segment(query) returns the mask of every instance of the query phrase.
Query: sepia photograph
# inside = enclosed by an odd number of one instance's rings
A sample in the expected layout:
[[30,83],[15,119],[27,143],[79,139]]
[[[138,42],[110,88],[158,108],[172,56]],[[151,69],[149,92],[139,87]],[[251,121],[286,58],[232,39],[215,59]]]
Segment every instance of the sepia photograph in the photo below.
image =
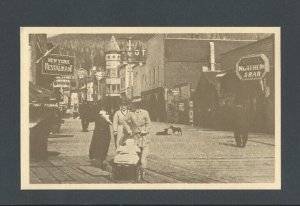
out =
[[153,190],[174,189],[281,189],[281,142],[280,27],[25,27],[20,27],[21,54],[21,120],[21,190],[32,189],[39,190],[50,189],[108,189],[149,189]]

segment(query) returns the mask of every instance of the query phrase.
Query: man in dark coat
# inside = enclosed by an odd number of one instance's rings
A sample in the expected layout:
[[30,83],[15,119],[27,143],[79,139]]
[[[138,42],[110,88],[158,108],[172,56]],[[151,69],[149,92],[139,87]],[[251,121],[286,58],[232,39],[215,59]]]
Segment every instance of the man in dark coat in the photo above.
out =
[[245,147],[248,139],[248,128],[249,122],[248,113],[247,109],[245,105],[237,105],[235,106],[234,117],[234,122],[235,120],[234,127],[234,136],[236,143],[238,147]]
[[80,103],[79,110],[79,115],[80,115],[83,132],[87,132],[89,130],[87,130],[89,125],[89,121],[90,109],[87,101],[85,99],[81,105]]

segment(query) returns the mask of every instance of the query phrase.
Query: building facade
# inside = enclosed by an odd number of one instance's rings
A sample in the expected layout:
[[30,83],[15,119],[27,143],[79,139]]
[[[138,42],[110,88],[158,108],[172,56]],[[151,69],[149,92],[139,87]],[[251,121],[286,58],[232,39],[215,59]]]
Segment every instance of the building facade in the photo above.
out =
[[248,44],[255,41],[253,40],[216,39],[175,38],[171,35],[161,34],[157,34],[147,41],[147,55],[145,71],[145,81],[146,85],[145,89],[142,93],[142,97],[153,121],[167,121],[167,114],[169,113],[166,101],[168,91],[173,89],[176,85],[190,83],[191,94],[195,90],[202,72],[202,70],[213,71],[221,70],[221,54],[231,50]]
[[145,74],[146,69],[146,65],[141,63],[142,64],[138,64],[133,67],[133,98],[136,97],[141,97],[141,93],[146,90],[146,72]]
[[[246,101],[250,111],[250,128],[255,131],[274,133],[275,123],[275,80],[274,51],[274,35],[271,36],[248,45],[236,49],[223,54],[222,57],[222,66],[226,71],[220,74],[219,75],[221,87],[220,88],[220,92],[223,97],[220,102],[222,106],[229,98],[234,100],[229,102],[241,103],[242,101]],[[268,71],[262,79],[254,80],[243,80],[239,79],[236,73],[236,65],[241,58],[256,55],[259,56],[264,55],[268,61]]]

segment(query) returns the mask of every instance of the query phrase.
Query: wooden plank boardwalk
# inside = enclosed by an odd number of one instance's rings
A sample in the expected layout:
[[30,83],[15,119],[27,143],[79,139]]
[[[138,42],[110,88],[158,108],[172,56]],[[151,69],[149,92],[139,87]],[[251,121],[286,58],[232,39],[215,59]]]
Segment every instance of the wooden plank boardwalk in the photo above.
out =
[[[236,148],[232,132],[222,131],[205,130],[188,126],[182,126],[184,133],[182,136],[173,135],[165,136],[158,136],[151,133],[150,153],[148,157],[148,168],[146,172],[146,179],[140,183],[270,183],[274,182],[275,170],[275,154],[274,147],[275,143],[273,135],[261,134],[250,134],[248,143],[246,148]],[[87,157],[89,145],[91,141],[92,131],[88,132],[81,132],[80,120],[66,119],[65,123],[62,128],[62,132],[58,136],[52,135],[48,142],[48,149],[52,152],[47,161],[33,162],[30,163],[30,183],[35,184],[67,184],[116,183],[111,180],[109,171],[103,171],[92,166]],[[153,122],[153,132],[158,131],[169,126],[165,123],[157,123]],[[114,143],[112,139],[108,155],[108,160],[112,158],[115,152]]]

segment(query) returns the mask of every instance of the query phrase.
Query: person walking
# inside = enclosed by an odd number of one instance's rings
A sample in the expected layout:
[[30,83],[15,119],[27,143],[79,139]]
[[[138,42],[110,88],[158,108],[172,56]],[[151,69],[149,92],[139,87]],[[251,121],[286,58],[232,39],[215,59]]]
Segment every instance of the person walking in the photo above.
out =
[[79,113],[81,121],[82,127],[82,131],[84,132],[88,132],[89,121],[90,109],[87,101],[85,99],[81,105],[80,103],[79,109]]
[[235,106],[234,117],[234,136],[236,144],[239,147],[245,147],[247,143],[248,139],[248,123],[249,125],[248,117],[248,113],[247,108],[245,105],[239,104]]
[[115,144],[116,149],[118,149],[120,145],[120,140],[124,135],[124,127],[122,123],[122,122],[127,114],[128,112],[127,103],[124,99],[120,104],[120,110],[116,111],[113,117],[113,132]]
[[[141,165],[141,178],[143,179],[145,176],[145,170],[147,167],[147,158],[149,151],[149,145],[150,141],[149,136],[150,126],[151,122],[148,111],[141,109],[141,100],[142,99],[138,98],[132,101],[133,103],[131,107],[131,111],[126,114],[122,122],[124,127],[127,132],[130,138],[133,134],[136,138],[137,144],[141,151],[140,157]],[[121,139],[120,144],[125,140]]]
[[98,114],[99,115],[95,115],[95,129],[94,129],[92,138],[91,143],[89,149],[89,159],[92,160],[94,165],[103,169],[103,162],[106,160],[110,143],[111,137],[110,129],[110,125],[113,123],[109,120],[109,116],[106,111],[102,109]]

